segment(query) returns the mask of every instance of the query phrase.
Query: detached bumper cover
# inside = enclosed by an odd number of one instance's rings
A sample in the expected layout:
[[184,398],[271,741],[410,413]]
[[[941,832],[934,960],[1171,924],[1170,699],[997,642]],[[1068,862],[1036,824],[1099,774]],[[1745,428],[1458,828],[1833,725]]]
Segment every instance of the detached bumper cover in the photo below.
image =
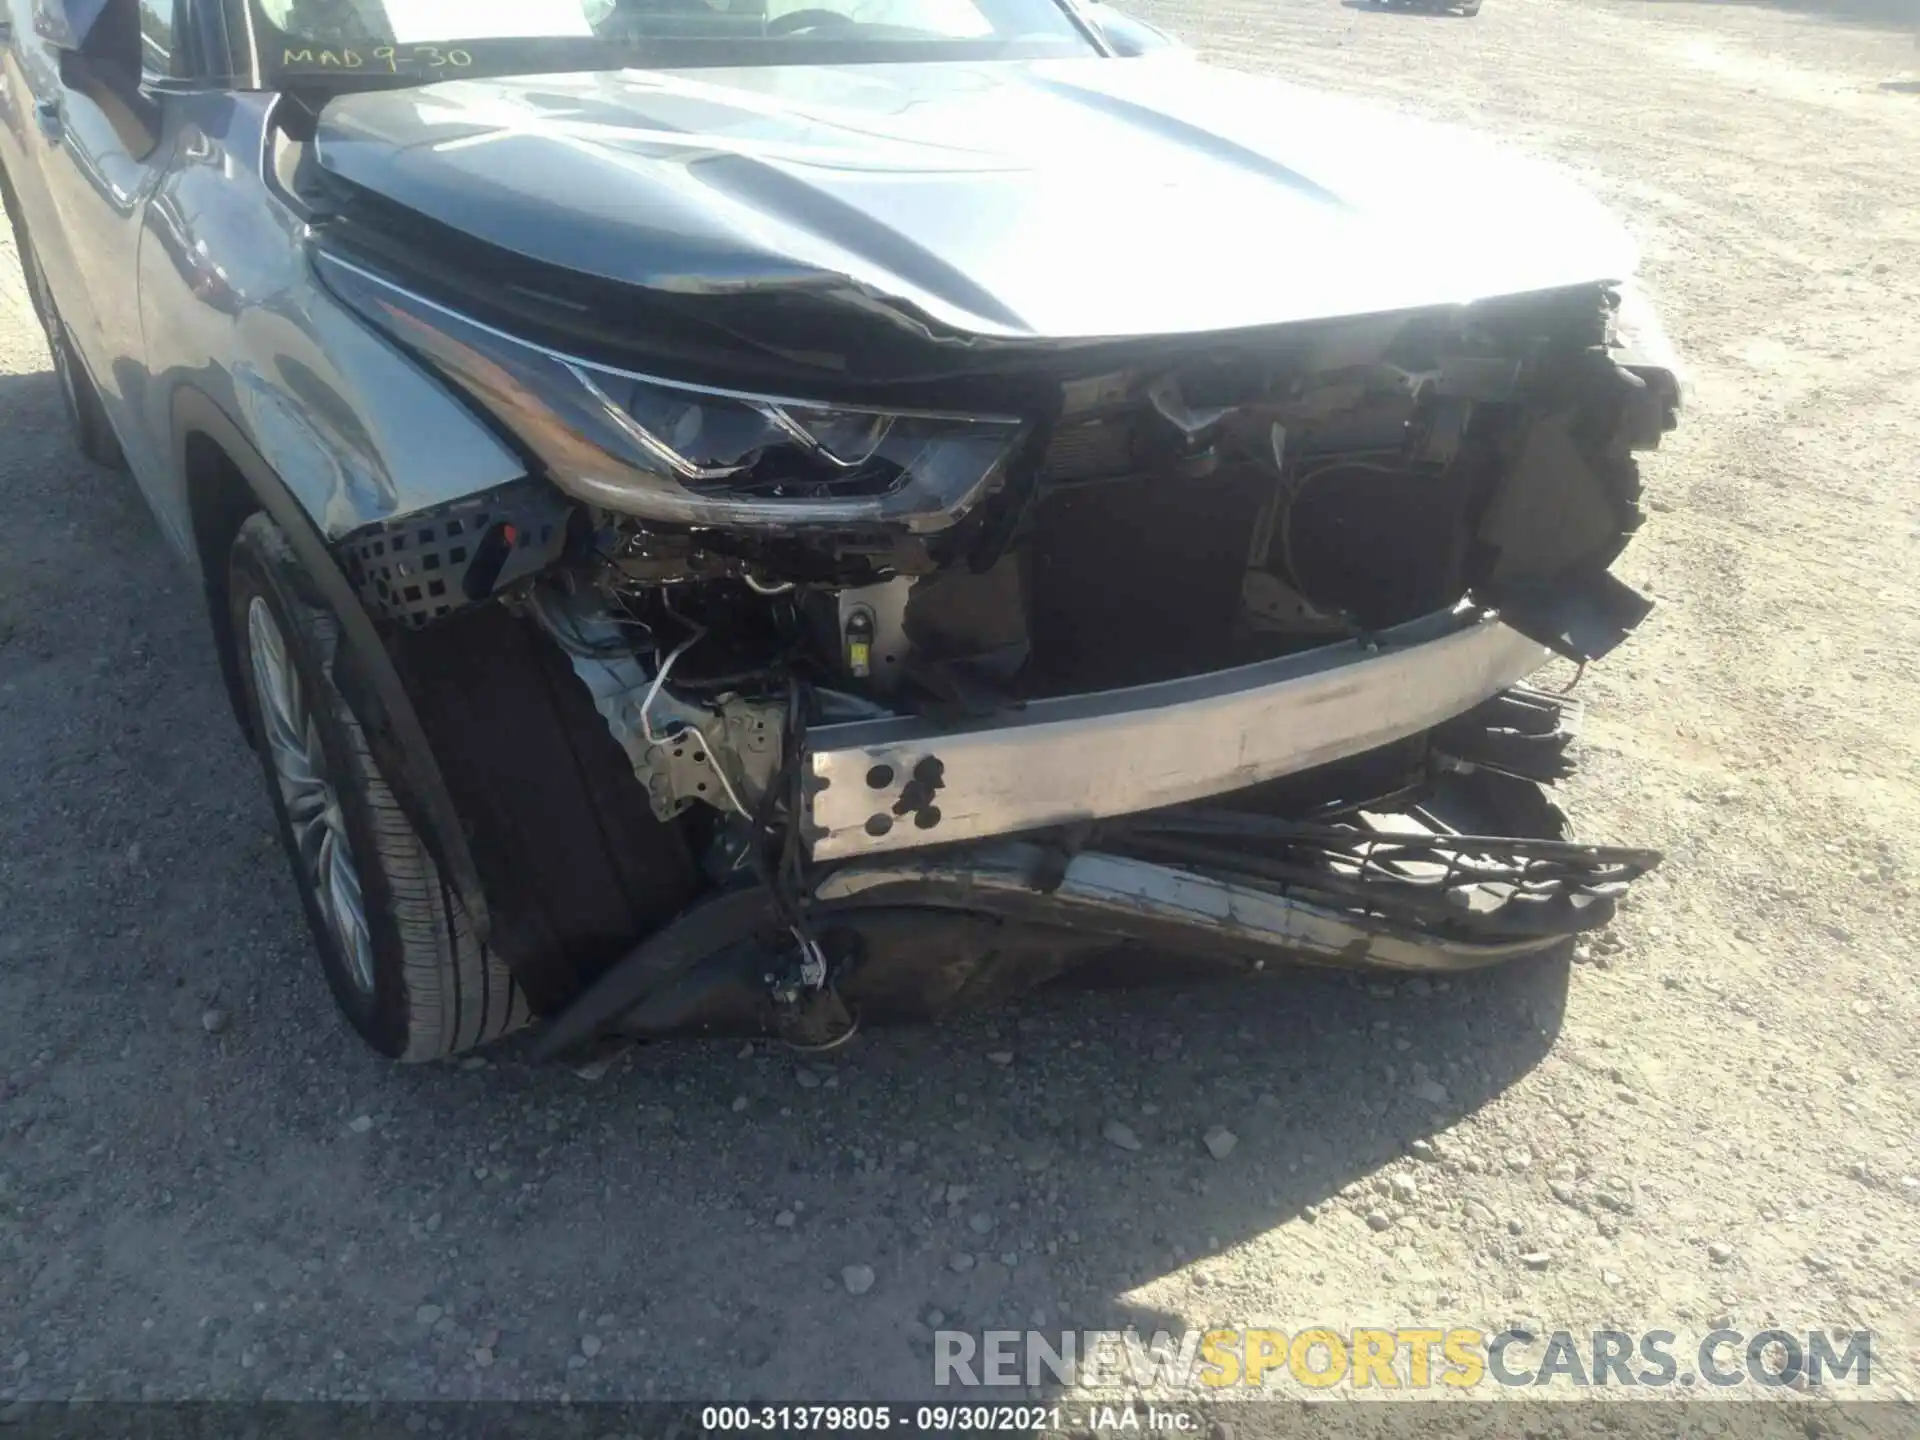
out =
[[[1295,834],[1324,853],[1322,865],[1292,881],[1248,872],[1264,868],[1255,832],[1243,836],[1249,848],[1229,872],[1093,850],[1068,857],[1033,843],[1001,842],[851,864],[823,872],[808,897],[812,922],[825,929],[859,921],[862,912],[943,911],[955,916],[984,915],[1077,937],[1095,936],[1178,954],[1232,961],[1253,972],[1280,960],[1407,972],[1464,971],[1549,951],[1575,934],[1604,925],[1631,879],[1660,863],[1658,854],[1545,839],[1479,840],[1404,822],[1388,831],[1326,834],[1276,821],[1275,835]],[[752,981],[777,966],[789,931],[768,890],[747,886],[712,896],[640,944],[552,1022],[538,1049],[556,1055],[611,1027],[645,1035],[709,1029],[732,1000],[731,1023],[753,1032],[778,1028]],[[1430,863],[1436,844],[1470,863]],[[1481,851],[1518,850],[1522,858],[1504,865]],[[1236,815],[1220,823],[1261,828],[1260,817]],[[925,947],[910,947],[908,964],[928,964]],[[1173,825],[1213,829],[1200,813]],[[858,965],[850,978],[856,1002],[863,977]],[[996,957],[982,952],[977,966],[991,969]]]
[[815,860],[833,860],[992,837],[1183,804],[1334,762],[1421,732],[1472,708],[1538,668],[1549,652],[1484,610],[1464,606],[1382,632],[1369,641],[1343,643],[1247,667],[1123,690],[1035,702],[999,723],[943,730],[919,720],[879,720],[816,728],[807,736],[808,846]]
[[1385,919],[1340,911],[1241,880],[1178,869],[1126,856],[1091,852],[1072,857],[1057,885],[1042,889],[1047,856],[1036,847],[1014,844],[989,851],[888,862],[837,871],[820,882],[815,898],[825,908],[904,904],[987,913],[1148,943],[1255,960],[1286,958],[1371,968],[1430,971],[1478,968],[1546,950],[1565,939],[1559,934],[1489,939],[1448,938]]

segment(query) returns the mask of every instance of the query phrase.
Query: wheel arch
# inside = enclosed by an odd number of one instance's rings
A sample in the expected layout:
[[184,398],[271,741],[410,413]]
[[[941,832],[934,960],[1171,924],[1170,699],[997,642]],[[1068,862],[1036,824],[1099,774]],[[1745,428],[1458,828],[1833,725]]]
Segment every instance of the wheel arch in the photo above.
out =
[[229,701],[250,744],[254,743],[228,610],[229,550],[243,522],[256,511],[265,511],[287,537],[320,602],[335,616],[347,641],[335,679],[360,720],[376,758],[404,811],[466,908],[477,938],[484,942],[490,933],[489,911],[463,827],[418,714],[381,637],[308,512],[241,429],[207,394],[184,386],[173,396],[174,465],[183,483],[194,548]]
[[17,245],[20,238],[18,233],[22,226],[17,204],[4,161],[4,157],[0,155],[0,212],[4,214]]

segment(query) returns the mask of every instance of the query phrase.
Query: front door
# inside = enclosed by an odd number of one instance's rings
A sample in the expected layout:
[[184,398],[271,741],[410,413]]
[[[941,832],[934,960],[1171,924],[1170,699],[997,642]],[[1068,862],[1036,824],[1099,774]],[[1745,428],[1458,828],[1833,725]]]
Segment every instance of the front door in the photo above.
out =
[[146,202],[158,181],[165,155],[160,139],[162,97],[151,88],[174,72],[174,0],[107,0],[86,39],[89,56],[128,79],[124,94],[94,96],[61,82],[49,107],[43,101],[39,113],[46,192],[66,251],[55,300],[137,474],[146,473],[137,420],[146,372],[137,290],[137,252]]

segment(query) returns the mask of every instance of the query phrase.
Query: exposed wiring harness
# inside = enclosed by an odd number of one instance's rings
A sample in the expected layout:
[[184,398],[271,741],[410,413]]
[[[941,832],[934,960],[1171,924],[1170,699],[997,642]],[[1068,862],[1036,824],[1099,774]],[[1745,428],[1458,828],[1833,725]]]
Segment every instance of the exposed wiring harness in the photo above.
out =
[[[673,737],[656,733],[652,724],[651,711],[674,666],[695,645],[709,633],[708,628],[674,611],[663,590],[661,603],[671,617],[689,627],[689,634],[662,659],[641,703],[638,717],[644,737],[651,744],[667,744]],[[753,815],[738,796],[717,751],[701,728],[694,721],[679,719],[676,723],[699,738],[705,754],[712,758],[712,769],[730,804],[739,815],[751,823]]]
[[616,625],[645,632],[646,642],[638,647],[625,637],[596,641],[582,633],[576,620],[562,609],[555,607],[548,593],[541,587],[533,586],[524,593],[524,601],[536,621],[563,650],[574,656],[598,660],[627,659],[635,653],[657,652],[657,645],[650,625],[629,615],[607,614],[605,618]]

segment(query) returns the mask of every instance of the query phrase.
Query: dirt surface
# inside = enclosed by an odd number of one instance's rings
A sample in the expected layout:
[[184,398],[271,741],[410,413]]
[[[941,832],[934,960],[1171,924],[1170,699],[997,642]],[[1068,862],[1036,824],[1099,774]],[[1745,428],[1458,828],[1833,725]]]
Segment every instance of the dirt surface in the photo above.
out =
[[[1646,1329],[1873,1328],[1876,1394],[1911,1390],[1920,1286],[1915,889],[1920,877],[1920,100],[1913,28],[1744,4],[1492,0],[1476,21],[1384,12],[1318,0],[1145,9],[1223,61],[1487,129],[1576,168],[1641,238],[1649,283],[1697,377],[1692,415],[1648,470],[1655,513],[1622,567],[1660,606],[1624,652],[1588,675],[1585,768],[1565,798],[1586,835],[1666,846],[1670,861],[1579,963],[1393,986],[1320,974],[1178,994],[1050,994],[960,1025],[875,1035],[811,1066],[766,1046],[672,1044],[627,1053],[597,1077],[528,1065],[514,1046],[465,1064],[396,1070],[363,1051],[331,1014],[253,765],[228,715],[197,602],[130,484],[75,459],[11,254],[0,266],[0,1068],[0,1404],[47,1396],[907,1398],[930,1393],[929,1327],[1406,1324]],[[1216,1124],[1238,1139],[1222,1160],[1202,1140]],[[846,1266],[871,1267],[872,1288],[849,1295]],[[1447,215],[1407,243],[1446,245]]]

